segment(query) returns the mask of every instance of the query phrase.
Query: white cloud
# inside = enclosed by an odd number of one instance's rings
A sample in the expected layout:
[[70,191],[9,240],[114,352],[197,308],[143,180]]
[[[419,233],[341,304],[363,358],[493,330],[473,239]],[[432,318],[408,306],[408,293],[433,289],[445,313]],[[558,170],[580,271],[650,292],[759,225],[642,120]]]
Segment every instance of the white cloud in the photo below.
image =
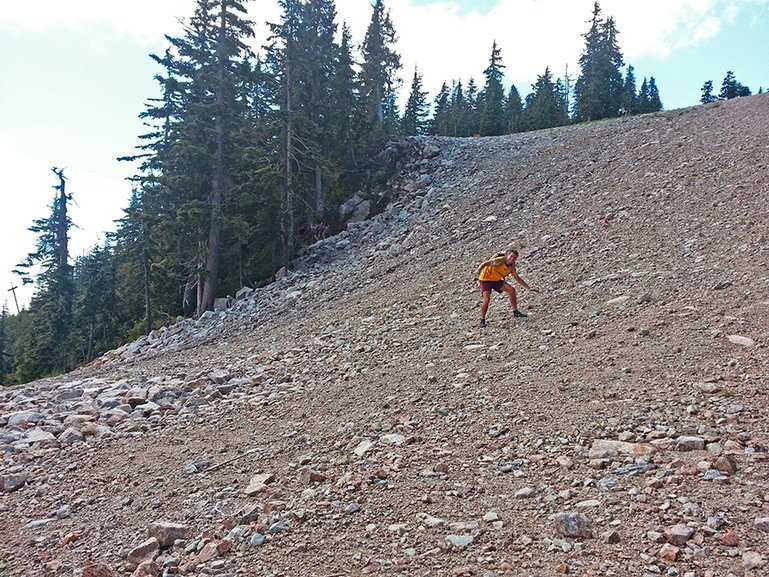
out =
[[[460,5],[472,5],[471,0],[448,0],[416,5],[410,0],[385,0],[399,38],[398,50],[404,57],[403,79],[408,84],[416,64],[425,78],[425,88],[434,93],[443,81],[461,78],[466,82],[472,75],[479,82],[490,55],[492,42],[497,40],[509,80],[523,85],[518,88],[526,93],[529,83],[549,65],[556,76],[560,75],[567,63],[574,74],[583,43],[581,35],[587,30],[594,0],[501,0],[485,14],[460,10]],[[602,0],[601,5],[604,16],[614,16],[620,31],[620,44],[628,61],[650,55],[666,57],[676,50],[710,39],[720,32],[723,20],[732,21],[741,7],[750,4],[768,4],[767,0],[648,0],[640,3],[624,0]],[[133,0],[129,2],[105,2],[101,0],[39,0],[35,2],[12,2],[0,10],[0,25],[17,30],[46,30],[58,27],[77,29],[102,26],[118,33],[133,36],[143,42],[160,42],[164,34],[179,34],[178,18],[188,18],[193,12],[196,0]],[[371,3],[367,0],[336,0],[338,21],[347,20],[356,42],[361,42],[371,15]],[[265,22],[279,20],[280,11],[277,1],[254,0],[246,3],[252,20],[257,24],[257,39],[253,46],[258,50],[268,37]]]

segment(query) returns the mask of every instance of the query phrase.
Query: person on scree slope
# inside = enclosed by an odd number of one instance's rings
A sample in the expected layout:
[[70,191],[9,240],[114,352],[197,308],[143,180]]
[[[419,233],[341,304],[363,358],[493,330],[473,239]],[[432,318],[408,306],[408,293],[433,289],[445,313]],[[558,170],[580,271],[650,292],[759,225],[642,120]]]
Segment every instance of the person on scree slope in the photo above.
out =
[[515,264],[519,254],[517,249],[510,248],[504,253],[500,253],[479,265],[475,272],[475,278],[478,282],[482,297],[480,328],[486,328],[486,316],[492,291],[499,293],[506,292],[515,317],[526,317],[526,314],[518,310],[516,289],[504,280],[509,274],[517,283],[533,292],[539,292],[539,289],[531,286],[516,272]]

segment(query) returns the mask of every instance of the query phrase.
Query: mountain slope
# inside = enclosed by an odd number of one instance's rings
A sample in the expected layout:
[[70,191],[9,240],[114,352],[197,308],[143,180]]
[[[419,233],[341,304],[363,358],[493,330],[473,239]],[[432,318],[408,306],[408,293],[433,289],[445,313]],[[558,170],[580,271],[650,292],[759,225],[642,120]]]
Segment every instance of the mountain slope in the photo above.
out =
[[[412,140],[410,157],[390,186],[400,199],[380,215],[303,251],[295,272],[234,302],[232,308],[158,332],[70,375],[4,392],[0,396],[2,471],[0,558],[8,574],[109,574],[268,575],[516,575],[762,574],[769,559],[769,484],[767,407],[769,308],[769,97],[763,95],[700,107],[498,138]],[[471,275],[479,262],[511,244],[520,247],[519,273],[541,293],[517,292],[529,319],[515,321],[502,297],[492,298],[488,329],[477,328],[480,297]],[[158,552],[135,550],[156,520],[183,524],[184,539]],[[165,533],[150,529],[162,544]]]

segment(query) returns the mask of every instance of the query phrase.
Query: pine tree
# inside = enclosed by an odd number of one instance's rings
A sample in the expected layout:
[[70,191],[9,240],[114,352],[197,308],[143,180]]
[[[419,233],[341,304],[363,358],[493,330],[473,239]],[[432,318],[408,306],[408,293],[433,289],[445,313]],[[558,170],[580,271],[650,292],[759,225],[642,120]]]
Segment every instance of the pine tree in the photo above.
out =
[[447,134],[450,136],[467,136],[466,129],[467,131],[468,104],[465,98],[463,86],[461,79],[453,83],[451,92],[448,116],[448,122],[449,128]]
[[620,112],[623,92],[623,82],[620,70],[623,65],[623,59],[617,41],[618,31],[612,17],[604,21],[601,17],[600,3],[595,2],[589,31],[583,35],[585,39],[585,47],[579,61],[581,72],[575,86],[575,95],[576,99],[575,116],[578,121],[586,121],[618,116]]
[[649,79],[648,92],[649,108],[648,112],[656,112],[661,111],[663,107],[658,88],[655,79],[652,75]]
[[[131,319],[143,319],[143,334],[149,334],[153,327],[152,288],[153,277],[151,271],[151,263],[156,262],[156,243],[152,232],[157,224],[157,216],[148,211],[149,206],[143,202],[141,193],[134,188],[128,206],[124,211],[124,216],[118,220],[117,230],[108,236],[114,244],[115,274],[120,280],[117,284],[117,296],[124,314]],[[156,300],[163,302],[161,291],[156,291]],[[169,300],[166,305],[170,307],[173,301]],[[177,295],[172,291],[174,300]],[[131,335],[138,338],[138,333]]]
[[623,87],[621,110],[622,114],[630,115],[638,113],[638,96],[634,71],[634,66],[628,65]]
[[519,93],[515,85],[511,85],[508,94],[505,105],[505,113],[507,120],[507,133],[515,133],[524,130],[523,113],[523,103]]
[[108,246],[94,246],[89,253],[77,259],[74,268],[74,276],[76,291],[76,298],[73,317],[72,343],[77,355],[77,362],[81,364],[88,363],[98,355],[117,346],[119,330],[117,316],[116,273],[112,253]]
[[564,124],[564,117],[563,102],[556,85],[553,81],[551,73],[548,66],[543,74],[538,76],[537,81],[532,87],[533,92],[527,97],[524,112],[524,125],[527,130],[536,130],[554,127]]
[[637,103],[638,101],[638,113],[646,113],[650,111],[651,105],[650,97],[649,84],[645,76],[639,89]]
[[65,191],[66,179],[63,170],[55,167],[51,169],[59,183],[53,187],[56,191],[49,218],[37,219],[29,229],[38,235],[35,252],[29,254],[14,272],[21,275],[25,283],[31,281],[30,272],[31,267],[40,266],[36,278],[36,289],[31,300],[29,310],[33,328],[26,332],[22,358],[17,360],[25,381],[74,369],[74,360],[69,341],[71,328],[74,296],[73,269],[69,259],[69,232],[73,224],[68,214],[68,204],[73,197]]
[[448,135],[449,131],[450,91],[445,81],[444,82],[434,101],[434,105],[433,116],[429,123],[429,133],[433,135],[443,136]]
[[417,68],[415,67],[409,98],[406,104],[402,122],[402,134],[409,136],[423,134],[425,131],[426,119],[428,112],[428,105],[426,100],[427,92],[422,90],[422,77],[418,72]]
[[178,206],[176,216],[185,215],[197,233],[186,240],[193,251],[195,275],[188,279],[185,293],[189,296],[196,287],[195,312],[197,316],[212,308],[219,286],[224,241],[228,226],[227,211],[232,192],[232,166],[235,161],[233,138],[242,129],[244,103],[238,100],[242,85],[248,81],[242,77],[244,72],[243,59],[251,54],[244,41],[253,35],[251,23],[243,18],[246,11],[242,2],[235,0],[198,0],[196,8],[182,38],[168,38],[177,54],[172,71],[179,77],[186,88],[184,105],[171,152],[176,165],[165,164],[167,176],[175,178],[175,188],[191,191],[188,201]]
[[479,134],[480,117],[480,97],[478,88],[473,77],[471,77],[468,82],[465,91],[465,99],[467,103],[468,111],[467,127],[465,132],[468,136],[477,135]]
[[328,120],[329,134],[332,138],[330,158],[338,174],[330,191],[329,201],[334,202],[342,200],[349,191],[357,188],[356,144],[362,122],[357,95],[356,84],[355,64],[352,52],[351,33],[347,25],[343,23],[341,37],[330,88],[331,116]]
[[7,384],[7,377],[12,371],[12,366],[11,357],[8,344],[6,328],[8,324],[9,313],[7,303],[4,303],[0,315],[0,386]]
[[507,125],[504,108],[504,91],[502,83],[504,66],[501,57],[501,52],[495,41],[493,45],[489,64],[484,72],[486,83],[481,96],[482,102],[479,123],[479,132],[481,136],[500,135],[504,133]]
[[638,112],[643,114],[660,111],[663,109],[662,104],[654,76],[648,79],[644,77],[640,90],[639,90],[637,102],[638,108]]
[[702,95],[699,101],[703,104],[714,102],[718,100],[718,97],[713,94],[713,84],[712,80],[707,80],[704,84],[701,89]]
[[737,81],[733,71],[728,71],[723,81],[719,95],[720,100],[725,100],[748,96],[751,95],[750,89]]
[[372,128],[383,130],[385,134],[393,134],[397,120],[397,108],[393,108],[397,91],[400,84],[398,73],[402,66],[399,55],[395,51],[396,36],[389,11],[385,9],[383,0],[375,0],[372,15],[361,50],[363,59],[359,77],[360,91],[366,123]]

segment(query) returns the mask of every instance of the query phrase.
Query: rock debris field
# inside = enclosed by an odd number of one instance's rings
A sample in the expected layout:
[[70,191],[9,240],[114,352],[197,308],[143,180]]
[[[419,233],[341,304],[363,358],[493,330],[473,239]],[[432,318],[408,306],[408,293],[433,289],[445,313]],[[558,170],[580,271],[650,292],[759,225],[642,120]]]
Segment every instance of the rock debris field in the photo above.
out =
[[[184,576],[231,577],[461,576],[498,577],[608,576],[759,577],[769,573],[769,94],[691,108],[496,138],[455,139],[419,137],[390,147],[401,163],[389,185],[386,210],[302,251],[294,269],[269,286],[234,294],[228,307],[154,332],[70,374],[0,391],[0,576]],[[512,244],[520,249],[518,272],[541,293],[518,290],[519,305],[530,317],[515,320],[504,298],[493,296],[485,330],[478,327],[480,299],[472,274],[479,262]]]

